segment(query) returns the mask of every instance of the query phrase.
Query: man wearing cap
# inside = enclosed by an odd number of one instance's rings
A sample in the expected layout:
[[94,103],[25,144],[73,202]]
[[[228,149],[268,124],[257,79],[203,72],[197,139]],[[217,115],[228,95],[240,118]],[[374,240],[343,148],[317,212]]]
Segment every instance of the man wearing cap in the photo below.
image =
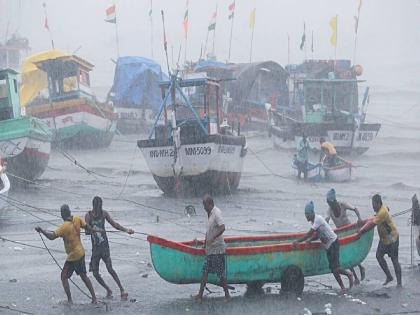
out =
[[[329,208],[327,216],[325,219],[328,224],[331,218],[336,227],[339,228],[346,225],[351,224],[351,222],[347,215],[347,210],[354,211],[358,219],[358,223],[362,222],[360,214],[357,208],[352,206],[347,203],[337,201],[336,196],[336,192],[334,188],[333,188],[328,191],[326,198]],[[350,268],[351,271],[354,277],[355,283],[357,286],[360,282],[354,268]],[[360,270],[361,276],[361,280],[363,281],[365,277],[365,269],[360,263],[358,266]]]
[[296,163],[295,163],[298,170],[298,174],[297,176],[300,180],[301,174],[303,171],[304,179],[307,179],[308,164],[309,152],[311,148],[309,143],[305,134],[303,134],[301,139],[298,145],[296,159]]
[[367,221],[367,223],[360,229],[359,234],[360,234],[376,225],[380,239],[378,245],[376,253],[376,257],[380,266],[386,275],[386,279],[383,285],[386,285],[393,280],[393,278],[384,257],[386,253],[390,257],[393,264],[397,280],[397,287],[402,287],[402,280],[401,267],[398,259],[399,245],[399,233],[389,213],[388,207],[383,204],[381,196],[379,194],[375,194],[372,198],[372,206],[375,212],[375,216]]
[[311,200],[305,207],[305,215],[308,221],[312,223],[311,229],[302,237],[294,242],[292,246],[296,247],[298,243],[308,240],[310,241],[318,237],[326,250],[329,266],[336,280],[340,286],[342,294],[347,292],[340,275],[345,275],[349,280],[349,288],[353,287],[353,277],[351,273],[341,268],[339,258],[339,243],[338,238],[328,223],[319,215],[315,214],[314,204]]
[[72,216],[68,204],[61,205],[61,216],[64,222],[53,232],[44,230],[40,227],[36,227],[35,230],[39,233],[41,233],[50,240],[53,240],[59,237],[63,238],[65,250],[67,254],[66,261],[62,269],[61,276],[62,284],[68,299],[68,303],[72,305],[72,299],[68,279],[72,276],[73,272],[77,273],[85,284],[91,295],[92,303],[96,303],[97,301],[95,293],[91,282],[86,272],[85,261],[85,252],[80,237],[80,228],[83,228],[88,231],[93,232],[101,232],[104,230],[92,228],[79,216]]

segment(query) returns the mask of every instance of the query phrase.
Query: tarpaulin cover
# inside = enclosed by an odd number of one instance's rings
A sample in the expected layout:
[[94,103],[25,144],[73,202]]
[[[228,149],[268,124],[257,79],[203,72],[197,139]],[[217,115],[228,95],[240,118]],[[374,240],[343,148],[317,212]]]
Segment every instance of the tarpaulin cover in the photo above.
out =
[[157,111],[162,101],[161,91],[159,87],[159,82],[168,78],[166,75],[162,73],[161,66],[152,60],[143,57],[131,56],[126,56],[118,58],[115,72],[113,85],[108,95],[108,100],[112,101],[115,106],[124,107],[134,107],[151,109]]

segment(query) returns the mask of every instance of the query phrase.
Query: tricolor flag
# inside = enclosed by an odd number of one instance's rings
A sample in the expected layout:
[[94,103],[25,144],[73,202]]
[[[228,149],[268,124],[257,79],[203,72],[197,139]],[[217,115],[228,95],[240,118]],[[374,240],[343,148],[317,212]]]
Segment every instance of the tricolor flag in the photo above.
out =
[[228,19],[233,19],[235,10],[235,1],[228,6],[229,14]]
[[256,8],[254,8],[251,12],[249,18],[249,26],[250,28],[254,28],[256,19]]
[[106,10],[106,16],[105,21],[111,23],[116,23],[116,11],[115,4],[113,5],[107,9]]
[[183,25],[185,38],[187,38],[188,32],[189,21],[188,12],[188,2],[190,1],[186,0],[186,8],[184,16]]
[[215,30],[216,26],[217,11],[217,7],[216,6],[216,10],[213,14],[211,18],[210,23],[208,27],[208,31],[210,31]]
[[337,44],[337,32],[338,16],[335,16],[330,19],[330,23],[329,23],[332,30],[332,34],[330,38],[330,43],[334,46],[338,45]]

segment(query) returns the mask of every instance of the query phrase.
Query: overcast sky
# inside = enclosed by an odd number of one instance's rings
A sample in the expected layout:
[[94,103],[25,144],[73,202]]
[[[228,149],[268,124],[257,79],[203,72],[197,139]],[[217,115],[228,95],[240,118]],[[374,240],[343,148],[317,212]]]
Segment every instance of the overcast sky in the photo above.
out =
[[[287,64],[287,33],[290,37],[290,62],[299,63],[305,59],[305,52],[299,48],[305,20],[307,44],[306,58],[334,58],[334,48],[329,41],[331,33],[329,22],[331,17],[338,15],[338,33],[337,58],[353,59],[354,45],[354,17],[357,13],[359,0],[236,0],[231,62],[247,62],[249,57],[251,30],[248,24],[250,11],[256,7],[256,20],[254,38],[253,61],[274,60],[283,65]],[[116,58],[115,25],[104,21],[106,8],[113,4],[113,0],[0,0],[0,42],[4,41],[7,30],[9,35],[15,31],[28,38],[34,53],[51,48],[49,35],[44,26],[43,1],[47,6],[49,24],[56,48],[71,52],[78,49],[77,54],[95,64],[93,85],[112,85],[114,66],[110,59]],[[391,84],[410,87],[420,83],[420,0],[364,0],[361,8],[356,63],[362,64],[365,70],[364,77],[375,84]],[[228,5],[234,0],[189,0],[189,28],[187,60],[197,60],[205,41],[210,18],[217,5],[218,11],[215,39],[215,52],[218,59],[223,61],[227,60],[230,28],[228,17]],[[150,0],[116,0],[117,17],[121,56],[132,55],[151,57],[151,26],[149,16]],[[182,48],[182,61],[185,44],[182,25],[186,0],[153,0],[153,11],[154,59],[164,65],[163,38],[160,10],[165,10],[170,62],[172,46],[176,60],[180,44]],[[310,50],[312,33],[314,40],[314,54]],[[210,33],[208,47],[212,46],[213,33]]]

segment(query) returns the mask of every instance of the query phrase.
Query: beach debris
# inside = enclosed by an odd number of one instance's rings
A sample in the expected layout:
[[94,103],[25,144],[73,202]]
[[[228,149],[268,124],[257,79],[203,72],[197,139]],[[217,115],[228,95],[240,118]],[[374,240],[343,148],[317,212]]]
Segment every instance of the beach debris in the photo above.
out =
[[16,251],[21,251],[24,249],[21,247],[15,246],[17,247],[12,248]]
[[328,303],[324,305],[324,308],[325,314],[330,315],[332,314],[332,304],[330,303]]
[[379,298],[384,298],[389,299],[390,297],[388,293],[382,292],[368,292],[367,295],[368,297]]
[[328,292],[325,294],[333,296],[337,296],[338,294],[335,292]]
[[149,261],[147,264],[147,267],[152,268],[152,265]]
[[143,278],[147,278],[149,275],[146,273],[145,273],[140,276]]
[[186,206],[184,211],[187,216],[190,217],[194,215],[196,215],[196,211],[194,206],[192,205],[188,205]]
[[142,260],[141,259],[139,263],[142,264],[146,264],[146,262]]
[[272,288],[271,287],[267,287],[266,289],[266,293],[271,293],[272,292]]
[[312,313],[308,308],[304,308],[304,312],[303,315],[312,315]]
[[299,301],[302,301],[302,298],[301,297],[297,297],[298,302]]
[[366,305],[367,303],[359,299],[354,298],[354,299],[351,300],[351,301],[359,304]]
[[187,312],[191,310],[187,307],[185,310]]
[[400,305],[404,308],[407,308],[408,307],[408,303],[404,303]]
[[267,222],[264,224],[268,225],[272,225],[274,223],[270,222]]
[[247,223],[250,222],[257,222],[257,220],[255,219],[251,219],[253,218],[249,219],[246,221]]
[[15,278],[11,279],[10,278],[9,283],[16,283],[17,281],[17,279],[13,279]]
[[135,298],[131,298],[130,301],[132,303],[136,303],[136,299]]
[[26,297],[26,301],[30,301],[32,299],[30,297]]
[[[141,254],[138,252],[136,252],[136,256],[139,256]],[[140,262],[141,264],[141,261]]]

